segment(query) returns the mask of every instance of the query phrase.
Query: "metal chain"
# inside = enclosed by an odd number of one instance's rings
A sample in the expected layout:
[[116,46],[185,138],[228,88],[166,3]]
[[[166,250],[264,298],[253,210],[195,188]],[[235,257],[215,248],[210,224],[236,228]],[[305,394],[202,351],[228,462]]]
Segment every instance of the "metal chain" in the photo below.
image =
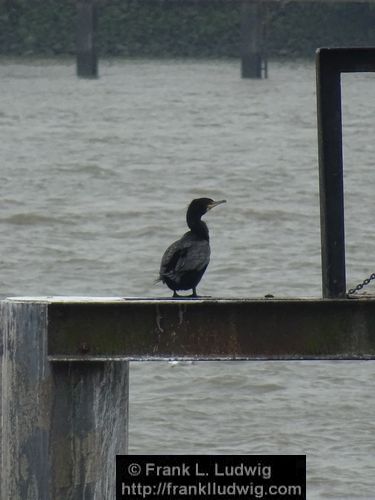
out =
[[355,287],[351,289],[349,289],[348,294],[349,295],[353,294],[362,289],[363,287],[368,285],[371,281],[375,279],[375,273],[373,273],[361,283],[359,284]]

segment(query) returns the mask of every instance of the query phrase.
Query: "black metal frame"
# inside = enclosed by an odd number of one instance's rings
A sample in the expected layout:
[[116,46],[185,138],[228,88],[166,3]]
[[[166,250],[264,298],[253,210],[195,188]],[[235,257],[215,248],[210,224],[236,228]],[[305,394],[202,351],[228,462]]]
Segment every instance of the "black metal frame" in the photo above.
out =
[[375,72],[375,48],[322,48],[317,50],[316,57],[317,101],[320,194],[321,230],[322,280],[324,298],[344,298],[346,293],[345,236],[344,223],[344,196],[343,173],[342,136],[341,85],[341,73],[348,72]]

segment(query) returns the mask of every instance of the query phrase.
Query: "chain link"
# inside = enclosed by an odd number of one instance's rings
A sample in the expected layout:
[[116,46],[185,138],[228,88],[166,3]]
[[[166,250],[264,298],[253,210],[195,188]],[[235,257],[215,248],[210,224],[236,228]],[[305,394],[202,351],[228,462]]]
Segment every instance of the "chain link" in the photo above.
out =
[[355,287],[351,289],[349,289],[348,294],[349,295],[351,295],[357,292],[363,288],[363,287],[368,285],[371,281],[375,279],[375,273],[372,273],[372,274],[361,283],[360,283]]

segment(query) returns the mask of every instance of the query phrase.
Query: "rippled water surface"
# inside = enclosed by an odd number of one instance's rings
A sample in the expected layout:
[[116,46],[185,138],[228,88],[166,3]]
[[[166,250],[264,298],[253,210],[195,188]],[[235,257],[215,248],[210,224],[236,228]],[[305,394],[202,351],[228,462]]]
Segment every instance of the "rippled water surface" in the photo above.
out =
[[[258,297],[270,292],[277,296],[320,296],[320,247],[314,64],[299,62],[271,63],[268,81],[240,80],[237,61],[154,61],[102,62],[100,80],[76,80],[72,62],[1,60],[0,65],[0,190],[0,223],[1,243],[0,282],[2,295],[74,295],[167,296],[170,292],[153,283],[164,248],[185,231],[185,209],[192,197],[205,196],[229,200],[206,216],[211,231],[212,260],[198,290],[201,294],[228,297]],[[213,363],[132,363],[131,368],[131,393],[130,452],[144,453],[306,453],[308,466],[308,498],[375,498],[374,364],[353,362]],[[373,198],[375,139],[375,76],[365,74],[343,76],[345,184],[346,194],[348,282],[352,286],[374,271]]]

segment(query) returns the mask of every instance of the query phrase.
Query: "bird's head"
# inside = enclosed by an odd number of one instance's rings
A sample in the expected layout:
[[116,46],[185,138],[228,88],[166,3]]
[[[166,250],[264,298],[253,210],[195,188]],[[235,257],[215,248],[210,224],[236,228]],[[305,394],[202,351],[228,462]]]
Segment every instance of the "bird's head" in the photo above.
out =
[[196,217],[202,217],[205,213],[213,208],[218,205],[226,202],[226,200],[215,201],[209,198],[200,198],[196,199],[193,199],[188,208],[188,215],[193,215]]

